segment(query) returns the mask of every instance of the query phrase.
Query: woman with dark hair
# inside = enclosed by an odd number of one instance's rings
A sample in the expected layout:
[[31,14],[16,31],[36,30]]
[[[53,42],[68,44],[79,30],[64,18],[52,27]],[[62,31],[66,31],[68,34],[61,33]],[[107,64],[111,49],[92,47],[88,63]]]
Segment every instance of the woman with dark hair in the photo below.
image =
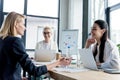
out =
[[108,26],[106,22],[102,20],[96,20],[93,25],[91,32],[91,38],[89,38],[87,39],[85,47],[87,48],[91,48],[93,52],[94,57],[97,65],[104,69],[108,68],[111,69],[120,69],[120,61],[119,52],[117,46],[109,39],[108,38]]

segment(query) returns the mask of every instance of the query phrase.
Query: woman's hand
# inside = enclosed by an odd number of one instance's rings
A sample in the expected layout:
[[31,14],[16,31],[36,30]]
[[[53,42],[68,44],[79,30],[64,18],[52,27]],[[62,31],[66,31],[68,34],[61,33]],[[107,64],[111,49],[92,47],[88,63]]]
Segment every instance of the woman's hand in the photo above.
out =
[[97,41],[93,38],[88,38],[90,39],[87,39],[86,43],[85,48],[89,48],[90,45],[96,42]]
[[59,65],[64,65],[65,66],[70,64],[72,59],[73,58],[65,58],[63,57],[58,60],[59,61]]
[[66,66],[70,64],[72,59],[73,58],[67,58],[61,57],[61,58],[56,61],[56,62],[46,65],[48,71],[57,66],[62,65]]
[[99,66],[102,64],[98,62],[97,63],[96,61],[96,65]]
[[29,80],[25,77],[22,77],[22,80]]

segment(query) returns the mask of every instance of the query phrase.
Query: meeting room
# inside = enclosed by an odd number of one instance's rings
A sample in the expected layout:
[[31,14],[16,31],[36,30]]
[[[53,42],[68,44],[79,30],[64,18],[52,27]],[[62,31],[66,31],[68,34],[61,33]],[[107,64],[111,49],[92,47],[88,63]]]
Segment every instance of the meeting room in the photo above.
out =
[[120,11],[120,0],[0,0],[0,65],[0,80],[119,80],[120,78],[120,29],[119,25]]

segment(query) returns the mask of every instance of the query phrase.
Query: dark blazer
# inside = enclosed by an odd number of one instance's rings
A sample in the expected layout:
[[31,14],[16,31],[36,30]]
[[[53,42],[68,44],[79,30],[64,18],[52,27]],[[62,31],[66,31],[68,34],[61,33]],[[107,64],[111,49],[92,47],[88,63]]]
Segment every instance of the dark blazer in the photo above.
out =
[[32,62],[28,56],[28,54],[26,52],[25,48],[23,44],[23,42],[21,38],[8,36],[9,37],[4,38],[6,39],[1,39],[0,37],[0,80],[21,80],[21,67],[30,74],[35,76],[39,76],[43,74],[47,73],[47,69],[45,65],[44,66],[36,67]]

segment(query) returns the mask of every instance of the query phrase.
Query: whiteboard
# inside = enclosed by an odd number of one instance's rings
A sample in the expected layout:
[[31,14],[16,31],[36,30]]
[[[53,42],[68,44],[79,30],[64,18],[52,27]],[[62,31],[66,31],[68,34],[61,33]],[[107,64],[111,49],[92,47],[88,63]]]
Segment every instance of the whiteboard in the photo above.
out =
[[70,54],[77,54],[78,46],[78,31],[80,30],[76,29],[73,29],[75,30],[63,30],[62,33],[60,41],[60,50],[62,50],[62,53],[65,54],[67,53],[68,49],[68,47],[70,47],[69,50]]

